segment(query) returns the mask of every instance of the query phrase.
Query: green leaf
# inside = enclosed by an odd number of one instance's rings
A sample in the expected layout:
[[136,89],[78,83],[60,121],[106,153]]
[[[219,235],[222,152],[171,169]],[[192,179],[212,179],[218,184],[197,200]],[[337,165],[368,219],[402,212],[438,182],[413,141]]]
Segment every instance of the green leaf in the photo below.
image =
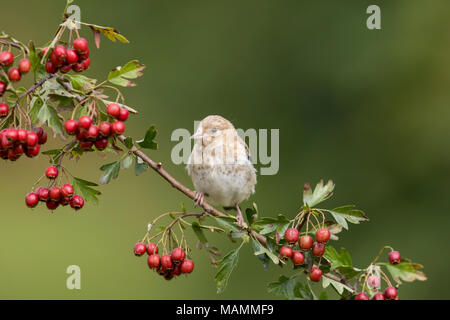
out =
[[256,203],[253,203],[253,204],[252,208],[248,208],[245,210],[247,221],[249,225],[252,225],[254,222],[258,217],[258,211]]
[[278,281],[274,282],[268,284],[268,292],[276,295],[280,295],[285,297],[287,299],[292,300],[296,298],[295,291],[295,290],[299,284],[299,281],[296,276],[293,276],[289,278],[283,275],[279,277]]
[[359,210],[353,205],[346,205],[330,210],[322,209],[332,214],[337,223],[341,225],[343,228],[348,229],[347,221],[354,224],[358,224],[363,221],[369,221],[369,218],[365,215],[363,211]]
[[380,263],[380,265],[385,265],[395,281],[400,284],[402,280],[407,282],[411,282],[416,280],[423,281],[427,280],[426,274],[419,270],[423,269],[423,266],[419,264],[407,262],[400,262],[399,264],[395,265]]
[[319,300],[328,300],[328,295],[326,291],[322,291],[324,292],[321,292],[319,296]]
[[143,75],[142,70],[146,69],[144,64],[139,64],[138,60],[132,60],[122,67],[121,66],[117,67],[109,73],[108,77],[108,81],[114,84],[126,87],[136,86],[136,84],[129,79],[135,79]]
[[309,183],[305,184],[303,192],[303,200],[304,204],[312,208],[318,204],[326,200],[331,197],[334,189],[334,184],[330,179],[325,186],[323,180],[319,180],[313,192]]
[[75,74],[73,75],[69,74],[64,75],[69,79],[72,86],[75,90],[78,90],[86,92],[90,91],[93,89],[97,82],[97,81],[98,80],[89,78],[83,75]]
[[276,231],[282,236],[284,236],[284,231],[288,228],[291,221],[286,218],[286,217],[280,214],[276,218],[270,217],[265,217],[260,219],[256,221],[252,224],[252,228],[256,230],[258,232],[263,235],[266,235],[272,233]]
[[90,27],[94,34],[95,35],[96,33],[100,33],[107,37],[107,38],[113,42],[117,42],[115,41],[118,40],[123,43],[129,43],[129,41],[121,34],[115,29],[111,27],[105,27],[92,24],[85,23],[81,23],[83,24]]
[[339,254],[334,247],[328,245],[323,256],[327,260],[331,263],[332,267],[333,268],[337,268],[342,266],[347,267],[352,267],[352,262],[351,257],[349,253],[345,248],[341,248]]
[[123,159],[122,162],[122,168],[127,169],[128,169],[132,166],[133,162],[133,158],[135,158],[131,155],[129,155]]
[[222,293],[225,289],[227,285],[232,272],[238,263],[239,251],[242,246],[242,243],[239,247],[231,251],[220,260],[217,263],[219,270],[215,276],[216,285],[217,287],[217,293]]
[[192,223],[192,228],[194,232],[199,240],[203,245],[206,245],[208,241],[207,240],[199,223],[195,221],[193,222]]
[[125,146],[129,149],[131,149],[132,148],[134,143],[132,138],[131,137],[127,137],[124,141],[125,142],[123,142]]
[[154,142],[154,140],[157,134],[157,129],[156,131],[155,126],[151,126],[147,131],[143,140],[137,141],[138,145],[143,148],[149,149],[156,150],[158,147],[157,143]]
[[97,190],[91,187],[98,186],[97,184],[89,181],[84,180],[79,178],[73,177],[73,184],[75,191],[83,196],[86,201],[88,201],[92,202],[97,205],[98,203],[98,198],[97,196],[101,194],[100,191]]
[[337,291],[339,295],[342,295],[345,289],[353,293],[354,291],[354,290],[337,281],[330,279],[326,277],[322,277],[322,284],[323,288],[326,288],[331,284],[336,291]]
[[138,157],[136,157],[135,161],[135,165],[134,169],[136,176],[138,176],[144,172],[148,169],[148,164],[142,161],[142,159]]
[[[267,248],[263,246],[257,241],[255,239],[251,238],[254,250],[254,254],[261,260],[265,263],[267,259],[264,259],[264,255],[265,256],[270,259],[273,263],[277,265],[281,262],[283,263],[283,261],[279,259],[279,257],[272,252],[272,251]],[[266,264],[265,267],[267,268]]]
[[37,114],[37,117],[42,124],[46,124],[55,132],[59,134],[63,135],[62,124],[62,122],[57,112],[53,107],[48,105],[44,103]]
[[106,172],[100,177],[100,182],[101,184],[105,184],[110,183],[111,179],[115,179],[118,177],[120,170],[121,166],[120,161],[115,161],[115,162],[104,165],[99,169]]

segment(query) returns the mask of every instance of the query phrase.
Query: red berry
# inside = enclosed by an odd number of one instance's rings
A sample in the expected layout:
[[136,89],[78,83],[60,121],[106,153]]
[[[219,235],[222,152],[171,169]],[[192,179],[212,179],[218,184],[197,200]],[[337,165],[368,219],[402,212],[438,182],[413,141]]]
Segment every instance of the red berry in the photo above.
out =
[[109,137],[111,133],[111,124],[108,122],[104,121],[99,124],[99,132],[102,136],[106,137]]
[[87,138],[92,140],[96,140],[99,133],[99,128],[95,125],[91,125],[88,130],[87,133]]
[[401,260],[401,254],[397,251],[391,251],[388,256],[388,259],[391,264],[398,264]]
[[23,129],[18,129],[17,132],[17,141],[19,141],[21,143],[26,143],[27,139],[27,134],[28,134],[27,130]]
[[69,49],[70,50],[67,50],[66,62],[69,66],[70,65],[77,63],[79,59],[78,55],[74,49]]
[[48,179],[56,179],[58,175],[59,171],[58,170],[55,166],[50,166],[46,169],[45,173]]
[[46,205],[48,209],[53,211],[54,210],[59,206],[59,201],[51,201],[51,200],[46,202]]
[[82,149],[83,150],[88,151],[92,151],[93,142],[91,141],[82,141],[81,143],[80,141],[80,146]]
[[82,63],[83,65],[83,69],[86,70],[90,67],[90,58],[85,59]]
[[55,47],[52,53],[56,58],[59,62],[60,61],[64,62],[67,56],[67,51],[65,47],[61,45],[59,45]]
[[85,52],[79,54],[80,61],[81,60],[85,60],[89,58],[90,54],[90,52],[88,48]]
[[13,82],[17,82],[21,80],[21,75],[19,69],[16,67],[11,67],[8,71],[8,76],[9,80]]
[[311,271],[309,276],[311,280],[311,281],[315,282],[319,282],[322,276],[322,270],[319,268],[314,266]]
[[70,135],[75,135],[78,128],[78,122],[74,120],[67,120],[65,123],[65,128],[66,132]]
[[40,136],[38,140],[38,144],[41,145],[45,144],[47,141],[47,133],[44,131],[42,135]]
[[0,98],[3,95],[6,90],[7,86],[5,82],[1,81],[0,82]]
[[292,262],[293,260],[294,265],[301,265],[303,264],[305,260],[305,256],[304,256],[303,252],[299,251],[293,251],[292,258]]
[[325,251],[325,245],[321,243],[315,242],[313,243],[312,254],[315,256],[319,257],[323,255]]
[[55,201],[59,201],[61,196],[61,191],[59,187],[58,187],[55,186],[50,189],[50,199]]
[[121,108],[120,111],[118,119],[121,121],[126,121],[128,119],[129,115],[129,111],[125,108]]
[[49,48],[48,46],[46,47],[45,47],[41,50],[40,55],[43,56],[45,55]]
[[5,134],[6,138],[10,141],[13,142],[17,141],[18,137],[18,133],[16,129],[10,128],[12,129],[8,129],[8,130]]
[[71,197],[74,193],[74,187],[70,184],[64,184],[61,188],[61,192],[62,196],[67,197]]
[[173,268],[174,266],[171,255],[167,254],[162,256],[161,257],[161,266],[165,269],[169,270]]
[[71,198],[70,197],[62,196],[61,197],[59,203],[60,205],[65,206],[69,205],[71,200]]
[[86,116],[81,116],[78,122],[78,126],[83,129],[88,130],[92,124],[92,119],[90,117]]
[[60,72],[62,73],[66,73],[70,72],[71,69],[72,71],[72,65],[64,64],[60,67]]
[[7,116],[9,112],[9,108],[8,104],[7,104],[3,102],[1,103],[0,104],[0,117],[5,117]]
[[387,300],[392,300],[396,298],[397,296],[397,289],[394,287],[390,286],[386,288],[384,292],[384,295]]
[[283,258],[291,258],[293,253],[293,251],[291,247],[287,246],[283,246],[282,248],[281,246],[280,253],[280,257]]
[[384,294],[380,292],[377,293],[373,296],[371,300],[385,300]]
[[94,145],[99,151],[103,151],[108,145],[108,139],[104,138],[106,139],[102,139],[95,141]]
[[284,236],[285,240],[289,243],[294,243],[298,241],[299,237],[299,232],[297,229],[293,228],[288,228],[285,232]]
[[14,56],[13,56],[12,52],[8,51],[4,51],[0,53],[0,64],[4,66],[8,66],[12,64],[14,60]]
[[29,72],[31,67],[31,64],[29,60],[27,59],[21,59],[19,62],[19,71],[21,74],[25,74]]
[[15,155],[19,156],[23,154],[24,152],[24,148],[22,144],[17,144],[12,150]]
[[355,298],[355,300],[369,300],[369,296],[366,293],[362,292],[358,294],[357,294]]
[[73,70],[78,73],[83,71],[84,69],[84,64],[83,62],[79,62],[74,64],[73,63],[72,68]]
[[38,195],[35,193],[28,193],[25,198],[25,202],[26,204],[29,208],[33,208],[37,206],[39,199]]
[[137,256],[142,256],[146,251],[146,247],[144,243],[136,243],[134,247],[134,254]]
[[27,137],[27,142],[26,142],[28,147],[33,147],[37,145],[39,139],[38,135],[34,132],[28,132]]
[[125,130],[125,124],[121,121],[115,121],[112,125],[112,132],[116,134],[122,134]]
[[50,190],[47,188],[41,187],[37,189],[36,193],[38,194],[39,198],[39,200],[45,202],[49,199],[50,195]]
[[186,256],[185,251],[181,248],[175,248],[172,252],[171,257],[174,262],[180,262],[184,260]]
[[158,254],[153,254],[149,256],[147,260],[148,266],[153,269],[155,269],[159,267],[160,265],[160,258]]
[[74,40],[73,45],[74,49],[79,53],[83,53],[87,51],[88,49],[88,43],[86,39],[82,38],[77,38],[79,39]]
[[46,71],[51,74],[53,74],[57,72],[58,70],[56,66],[50,61],[47,61],[45,67]]
[[84,205],[84,201],[83,197],[78,195],[74,195],[71,200],[70,203],[71,207],[76,210],[77,210],[81,209]]
[[176,265],[172,271],[171,270],[171,275],[175,276],[179,276],[181,273],[181,267],[180,265]]
[[37,156],[39,154],[40,146],[41,145],[35,144],[37,145],[30,147],[29,145],[26,150],[26,155],[31,158]]
[[304,250],[308,250],[312,248],[313,244],[313,239],[312,237],[308,235],[303,235],[305,236],[301,236],[299,240],[299,244],[300,248]]
[[147,247],[147,253],[149,256],[153,254],[158,254],[158,248],[156,244],[154,243],[150,243]]
[[117,119],[119,118],[120,114],[121,107],[117,104],[116,103],[112,103],[107,106],[106,110],[109,116],[110,116]]
[[181,273],[186,274],[188,274],[192,272],[194,268],[194,262],[192,260],[186,259],[181,263],[180,268]]
[[316,231],[316,241],[322,243],[327,243],[330,238],[330,231],[326,228],[321,228]]

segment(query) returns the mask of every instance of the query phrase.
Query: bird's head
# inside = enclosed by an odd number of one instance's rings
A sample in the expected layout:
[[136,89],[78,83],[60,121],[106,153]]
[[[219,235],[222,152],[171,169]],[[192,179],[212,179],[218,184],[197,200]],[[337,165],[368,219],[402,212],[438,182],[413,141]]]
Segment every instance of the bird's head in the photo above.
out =
[[191,138],[199,141],[203,141],[206,144],[212,143],[218,138],[220,138],[230,133],[234,133],[235,131],[234,127],[231,122],[224,118],[220,116],[216,115],[212,115],[203,119],[200,123],[196,132]]

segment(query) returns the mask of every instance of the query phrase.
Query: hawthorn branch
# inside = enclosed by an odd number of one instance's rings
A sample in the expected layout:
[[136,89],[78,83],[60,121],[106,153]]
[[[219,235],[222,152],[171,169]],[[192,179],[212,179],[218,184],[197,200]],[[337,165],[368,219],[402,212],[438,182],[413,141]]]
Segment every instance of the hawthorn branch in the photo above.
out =
[[55,77],[57,75],[53,74],[48,74],[40,80],[36,82],[26,91],[19,96],[17,100],[16,105],[19,105],[21,100],[28,95],[36,90],[40,87],[48,80]]
[[[184,185],[177,180],[162,167],[162,164],[154,161],[134,145],[130,150],[134,155],[140,158],[173,187],[184,194],[191,199],[195,201],[195,192]],[[215,217],[227,217],[229,216],[213,207],[205,201],[203,201],[201,207],[209,214]],[[330,273],[322,275],[325,277],[343,284],[349,289],[353,291],[352,285],[342,276],[340,277]],[[267,241],[266,237],[251,229],[247,229],[251,235],[257,239],[263,246],[267,246]],[[71,86],[67,82],[61,81],[59,83],[68,91],[72,90]],[[124,135],[119,135],[118,138],[123,144],[126,138]],[[76,100],[81,103],[83,99],[80,95],[75,95]]]
[[23,49],[22,48],[19,44],[9,41],[8,41],[4,39],[0,39],[0,43],[19,49]]

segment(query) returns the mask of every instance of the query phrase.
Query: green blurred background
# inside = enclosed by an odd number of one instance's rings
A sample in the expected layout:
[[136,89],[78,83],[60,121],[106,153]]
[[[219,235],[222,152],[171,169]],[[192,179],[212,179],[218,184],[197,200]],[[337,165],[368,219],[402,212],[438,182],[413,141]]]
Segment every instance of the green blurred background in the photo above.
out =
[[[320,178],[333,179],[336,184],[335,196],[326,206],[354,203],[365,211],[372,221],[359,225],[351,225],[350,232],[343,232],[336,247],[343,246],[351,251],[355,266],[366,266],[384,244],[390,244],[404,255],[424,265],[429,281],[403,285],[399,291],[402,299],[449,298],[448,253],[450,154],[449,146],[450,92],[450,24],[448,18],[450,4],[447,0],[345,1],[129,1],[79,1],[82,21],[118,28],[131,42],[128,46],[102,38],[101,50],[91,49],[92,66],[87,75],[103,79],[112,68],[135,58],[146,64],[145,76],[138,80],[138,87],[124,90],[127,104],[136,107],[141,113],[127,122],[127,134],[140,138],[150,124],[158,125],[160,150],[150,154],[185,184],[192,186],[183,166],[170,163],[170,152],[175,143],[169,140],[175,128],[192,129],[194,121],[211,114],[222,114],[240,128],[280,128],[280,170],[276,176],[259,176],[255,195],[250,199],[258,203],[261,215],[272,216],[281,213],[294,217],[300,205],[302,184],[307,181],[315,184]],[[275,298],[266,292],[266,284],[293,271],[272,266],[265,272],[248,247],[242,250],[240,261],[224,294],[215,295],[214,270],[203,251],[194,251],[196,270],[192,275],[168,282],[148,270],[145,259],[133,257],[132,246],[144,235],[148,221],[161,213],[179,208],[182,201],[189,207],[193,204],[151,171],[136,178],[132,170],[122,171],[118,180],[100,188],[103,193],[99,207],[89,204],[76,215],[70,208],[58,209],[53,215],[42,206],[32,211],[24,207],[24,196],[48,164],[45,156],[33,160],[22,158],[17,163],[1,162],[0,273],[0,298],[53,299],[158,299]],[[2,5],[0,28],[23,41],[33,40],[40,45],[50,40],[63,10],[64,1],[21,1]],[[100,165],[115,158],[111,155],[104,159],[92,153],[67,167],[81,178],[98,181]],[[382,30],[371,31],[366,28],[366,7],[371,4],[381,5]],[[82,290],[67,290],[65,269],[72,264],[81,266]],[[210,241],[224,251],[232,247],[228,240],[213,236]],[[93,42],[91,32],[85,28],[80,32]],[[61,141],[50,141],[46,149],[61,145]]]

